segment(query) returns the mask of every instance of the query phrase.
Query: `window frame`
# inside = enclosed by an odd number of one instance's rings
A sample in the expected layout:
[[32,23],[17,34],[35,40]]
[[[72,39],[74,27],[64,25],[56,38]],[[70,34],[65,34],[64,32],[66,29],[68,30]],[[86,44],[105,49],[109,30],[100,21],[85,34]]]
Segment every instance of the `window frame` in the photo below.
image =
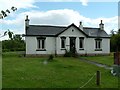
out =
[[[45,51],[46,49],[46,42],[45,44],[46,38],[44,37],[37,37],[37,50],[35,51]],[[44,43],[44,44],[43,45],[43,43]]]
[[[79,50],[84,50],[84,37],[79,37]],[[82,44],[82,48],[81,46]],[[82,42],[82,43],[81,44],[81,42]]]
[[102,51],[102,39],[95,39],[95,51]]
[[[66,47],[66,37],[61,37],[61,49],[65,49]],[[64,40],[64,46],[63,48],[63,44],[62,40]]]

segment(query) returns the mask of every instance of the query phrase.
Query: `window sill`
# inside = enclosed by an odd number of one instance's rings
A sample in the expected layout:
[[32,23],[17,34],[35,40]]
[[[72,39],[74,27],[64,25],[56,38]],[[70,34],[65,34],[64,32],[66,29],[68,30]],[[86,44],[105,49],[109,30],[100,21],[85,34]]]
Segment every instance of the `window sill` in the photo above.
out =
[[102,49],[95,49],[95,51],[102,51]]
[[35,51],[46,51],[46,49],[38,49]]
[[67,50],[65,48],[61,48],[61,50]]
[[84,50],[84,48],[80,48],[79,50]]

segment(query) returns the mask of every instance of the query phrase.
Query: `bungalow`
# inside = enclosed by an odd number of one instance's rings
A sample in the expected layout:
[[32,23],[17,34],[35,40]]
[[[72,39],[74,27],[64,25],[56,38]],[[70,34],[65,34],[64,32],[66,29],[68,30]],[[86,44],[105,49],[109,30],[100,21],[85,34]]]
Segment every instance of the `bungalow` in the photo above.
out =
[[47,55],[51,54],[58,55],[64,55],[66,51],[71,51],[71,53],[74,48],[78,54],[82,55],[87,54],[87,55],[100,54],[109,54],[110,52],[110,36],[106,33],[104,29],[104,25],[101,19],[101,23],[99,24],[99,28],[87,27],[83,27],[82,23],[81,21],[79,27],[72,23],[72,24],[66,27],[64,26],[59,26],[41,25],[29,25],[29,21],[28,16],[26,16],[25,23],[25,32],[26,50],[26,55]]

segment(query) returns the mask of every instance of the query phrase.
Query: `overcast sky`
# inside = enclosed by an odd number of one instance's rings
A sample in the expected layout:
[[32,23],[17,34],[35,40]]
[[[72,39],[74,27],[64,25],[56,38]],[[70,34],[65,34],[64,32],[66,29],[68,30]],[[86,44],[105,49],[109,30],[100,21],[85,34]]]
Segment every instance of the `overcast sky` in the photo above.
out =
[[[41,25],[62,25],[67,26],[73,23],[78,26],[80,21],[84,22],[83,23],[83,26],[88,27],[99,27],[100,20],[103,20],[103,22],[105,25],[105,31],[109,34],[112,29],[117,30],[118,26],[118,0],[114,0],[114,3],[113,0],[97,0],[100,2],[95,2],[95,0],[0,0],[0,11],[3,10],[9,9],[13,6],[17,7],[19,9],[15,12],[10,11],[12,12],[5,18],[4,19],[0,19],[0,34],[2,34],[5,30],[9,29],[15,33],[16,34],[24,34],[25,30],[24,29],[24,24],[25,16],[28,15],[30,20],[30,24]],[[8,36],[1,38],[2,39],[6,39],[7,37]],[[62,2],[65,1],[67,2]]]

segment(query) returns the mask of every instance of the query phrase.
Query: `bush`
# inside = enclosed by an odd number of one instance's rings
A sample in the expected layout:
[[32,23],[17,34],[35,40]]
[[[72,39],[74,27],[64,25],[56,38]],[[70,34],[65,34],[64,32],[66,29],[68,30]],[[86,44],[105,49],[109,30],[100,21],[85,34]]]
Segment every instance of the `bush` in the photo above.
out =
[[2,52],[9,52],[11,50],[7,49],[2,49]]
[[65,57],[71,57],[72,55],[72,53],[71,52],[66,50],[64,56]]
[[64,56],[65,57],[78,57],[78,54],[76,50],[74,52],[72,51],[67,51],[66,49]]
[[53,61],[54,56],[52,55],[50,55],[48,59],[48,61]]

